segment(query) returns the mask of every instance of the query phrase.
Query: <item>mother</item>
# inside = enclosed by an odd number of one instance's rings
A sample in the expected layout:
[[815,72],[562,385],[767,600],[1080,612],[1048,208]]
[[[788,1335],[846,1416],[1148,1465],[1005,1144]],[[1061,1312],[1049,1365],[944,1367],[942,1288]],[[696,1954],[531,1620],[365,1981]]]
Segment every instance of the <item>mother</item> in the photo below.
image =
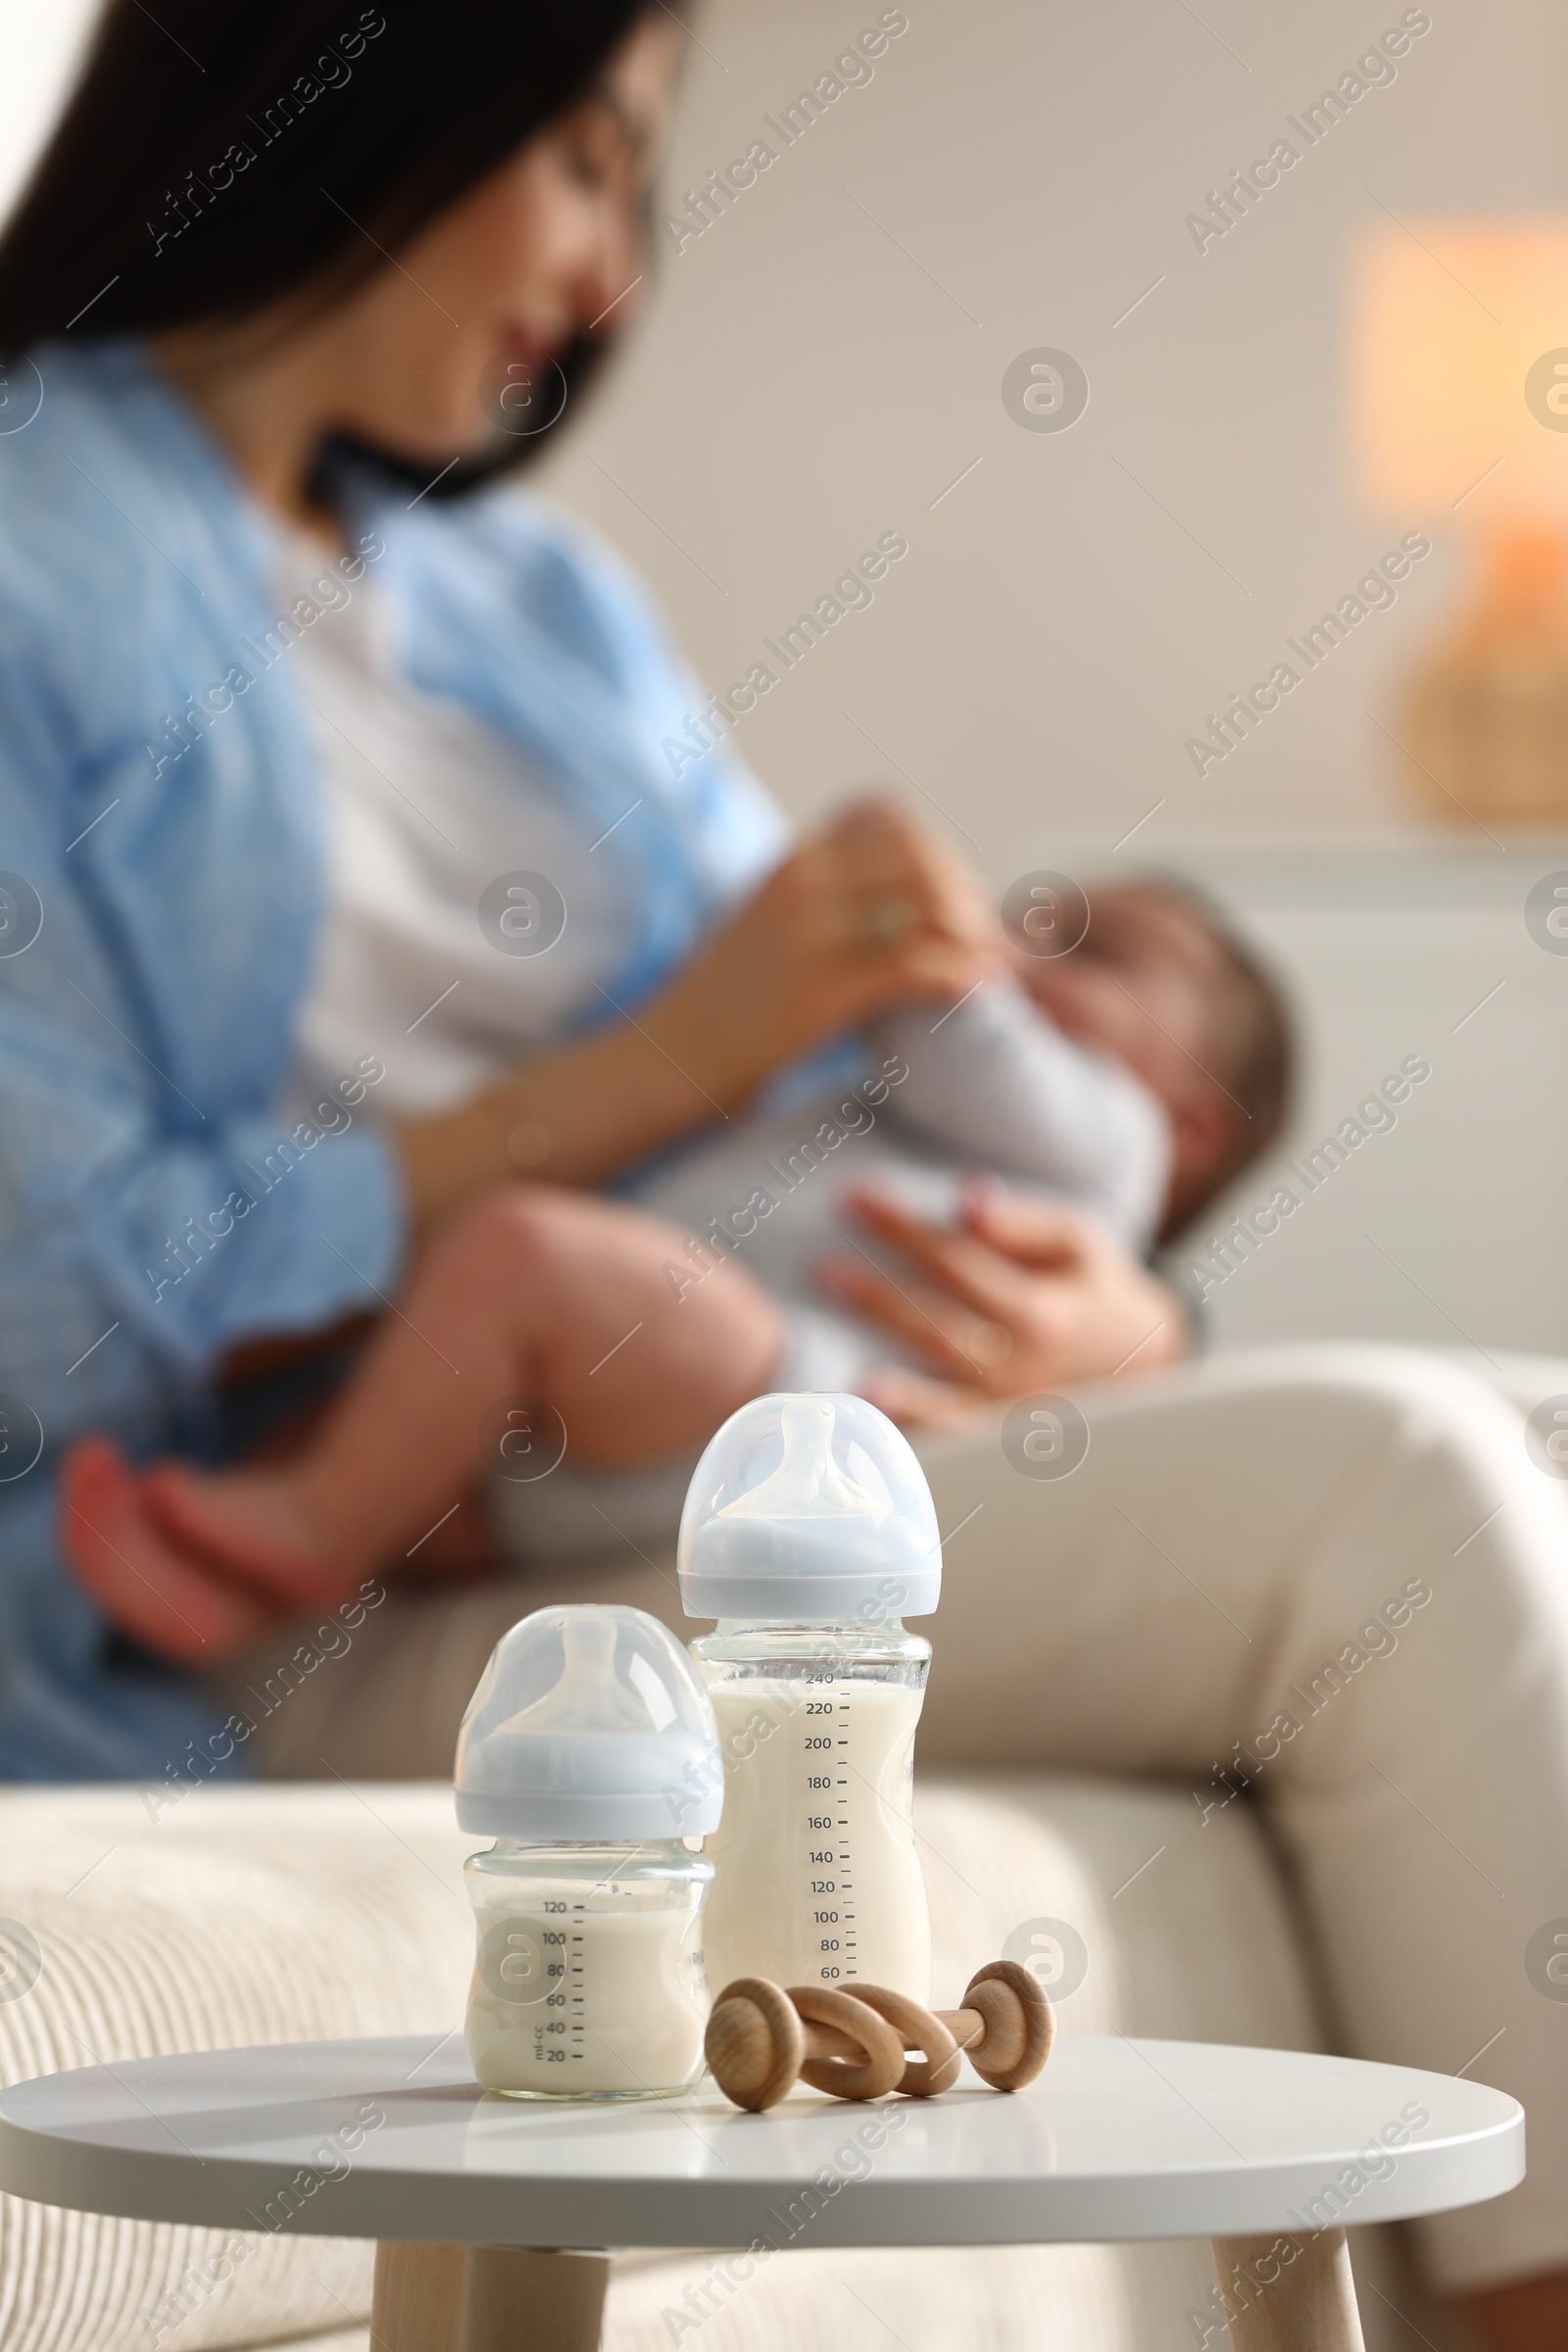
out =
[[[681,37],[667,12],[629,0],[454,0],[439,14],[275,7],[114,0],[44,163],[0,247],[0,349],[10,354],[0,443],[0,1336],[5,1385],[0,1769],[22,1778],[152,1774],[212,1723],[213,1694],[118,1640],[57,1564],[46,1468],[75,1433],[106,1426],[136,1448],[232,1446],[240,1374],[330,1372],[332,1333],[393,1291],[419,1237],[509,1173],[596,1185],[885,1004],[967,990],[985,936],[969,884],[913,827],[864,810],[789,855],[769,805],[720,747],[675,777],[660,747],[702,700],[624,573],[561,518],[483,489],[519,453],[518,396],[569,400],[644,272],[641,226]],[[1568,2114],[1557,2014],[1523,1979],[1523,1937],[1568,1902],[1568,1586],[1559,1496],[1528,1468],[1509,1408],[1458,1375],[1400,1357],[1298,1350],[1101,1393],[1089,1461],[1067,1481],[1017,1477],[989,1432],[933,1452],[933,1488],[956,1541],[925,1753],[1210,1776],[1238,1742],[1274,1740],[1257,1790],[1298,1880],[1347,2047],[1444,2068],[1508,2029],[1487,2072],[1532,2096],[1532,2179],[1500,2204],[1427,2226],[1430,2267],[1499,2347],[1562,2341],[1568,2327]],[[892,1225],[919,1271],[864,1303],[924,1330],[949,1373],[976,1312],[1007,1333],[1006,1383],[1027,1391],[1174,1354],[1181,1314],[1144,1271],[1061,1217],[991,1207],[956,1237]],[[454,1719],[516,1587],[387,1599],[321,1704],[303,1691],[255,1750],[266,1768],[443,1769]],[[1287,1693],[1418,1588],[1421,1635],[1296,1737]],[[506,910],[521,872],[571,874],[567,932],[540,962],[494,952]],[[657,1567],[630,1554],[576,1584],[670,1609]],[[1465,1855],[1483,1847],[1509,1902],[1477,1914]]]

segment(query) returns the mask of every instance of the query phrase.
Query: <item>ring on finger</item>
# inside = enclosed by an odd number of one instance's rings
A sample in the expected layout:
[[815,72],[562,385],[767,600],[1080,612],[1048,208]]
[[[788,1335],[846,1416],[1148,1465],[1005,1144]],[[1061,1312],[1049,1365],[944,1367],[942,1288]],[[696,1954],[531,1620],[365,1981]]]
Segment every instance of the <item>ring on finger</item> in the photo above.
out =
[[972,1326],[966,1350],[975,1364],[984,1369],[993,1369],[1004,1362],[1012,1351],[1012,1337],[1005,1327],[994,1321],[984,1320]]
[[918,910],[908,900],[894,896],[884,896],[873,901],[867,908],[862,925],[863,936],[868,946],[888,950],[898,946],[918,921]]

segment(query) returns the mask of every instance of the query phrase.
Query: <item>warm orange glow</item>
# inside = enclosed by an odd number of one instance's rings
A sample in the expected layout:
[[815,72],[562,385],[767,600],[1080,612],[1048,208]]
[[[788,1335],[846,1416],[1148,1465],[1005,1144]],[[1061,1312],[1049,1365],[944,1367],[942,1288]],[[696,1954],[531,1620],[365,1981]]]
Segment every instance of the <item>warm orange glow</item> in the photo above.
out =
[[1410,214],[1407,229],[1385,218],[1369,225],[1360,239],[1352,274],[1349,324],[1350,429],[1359,488],[1369,507],[1402,520],[1491,532],[1536,518],[1553,525],[1568,516],[1568,218],[1438,219]]

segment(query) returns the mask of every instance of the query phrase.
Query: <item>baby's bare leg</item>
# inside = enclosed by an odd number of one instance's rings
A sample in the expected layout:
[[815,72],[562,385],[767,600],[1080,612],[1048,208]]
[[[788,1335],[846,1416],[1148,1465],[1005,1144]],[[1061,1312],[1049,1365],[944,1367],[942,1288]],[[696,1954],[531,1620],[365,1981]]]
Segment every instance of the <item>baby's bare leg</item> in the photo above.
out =
[[348,1577],[404,1549],[472,1484],[510,1405],[522,1401],[562,1416],[571,1456],[588,1464],[629,1466],[656,1460],[703,1441],[734,1407],[767,1385],[783,1346],[778,1306],[742,1267],[727,1259],[700,1276],[677,1231],[638,1211],[561,1190],[516,1186],[490,1197],[452,1224],[428,1249],[400,1305],[382,1324],[362,1365],[305,1451],[289,1462],[207,1476],[171,1466],[149,1475],[149,1497],[168,1530],[253,1578],[291,1555],[301,1573],[317,1562]]

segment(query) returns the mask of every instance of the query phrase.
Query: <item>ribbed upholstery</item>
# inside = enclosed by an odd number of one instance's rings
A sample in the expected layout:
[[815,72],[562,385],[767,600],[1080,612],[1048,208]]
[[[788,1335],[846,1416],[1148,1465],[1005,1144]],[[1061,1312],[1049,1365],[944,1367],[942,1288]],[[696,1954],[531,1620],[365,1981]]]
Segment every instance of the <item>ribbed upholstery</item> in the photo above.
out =
[[[472,1942],[460,1860],[475,1841],[456,1831],[445,1788],[331,1786],[196,1789],[172,1805],[126,1788],[0,1792],[0,1913],[37,1937],[43,1968],[31,1989],[0,2003],[0,2073],[5,2081],[142,2053],[345,2034],[446,2030],[461,2021]],[[1315,2033],[1281,1886],[1242,1807],[1201,1827],[1186,1794],[1145,1785],[1019,1779],[925,1783],[917,1811],[936,1936],[936,1996],[946,2002],[1022,1921],[1043,1916],[1071,1922],[1090,1950],[1089,1977],[1062,2009],[1065,2030],[1149,2032],[1310,2046]],[[1207,2250],[1192,2245],[843,2253],[791,2250],[732,2294],[709,2293],[702,2352],[858,2352],[880,2343],[1012,2352],[1172,2352],[1197,2340],[1183,2314],[1208,2290]],[[0,2199],[0,2343],[7,2352],[200,2352],[294,2339],[308,2352],[366,2352],[370,2248],[345,2240],[247,2237],[245,2258],[217,2285],[201,2276],[224,2235],[70,2213]],[[702,2256],[631,2255],[618,2264],[609,2316],[608,2352],[666,2352],[698,2331],[684,2293],[713,2267]],[[159,2311],[160,2299],[185,2282],[183,2317]]]

